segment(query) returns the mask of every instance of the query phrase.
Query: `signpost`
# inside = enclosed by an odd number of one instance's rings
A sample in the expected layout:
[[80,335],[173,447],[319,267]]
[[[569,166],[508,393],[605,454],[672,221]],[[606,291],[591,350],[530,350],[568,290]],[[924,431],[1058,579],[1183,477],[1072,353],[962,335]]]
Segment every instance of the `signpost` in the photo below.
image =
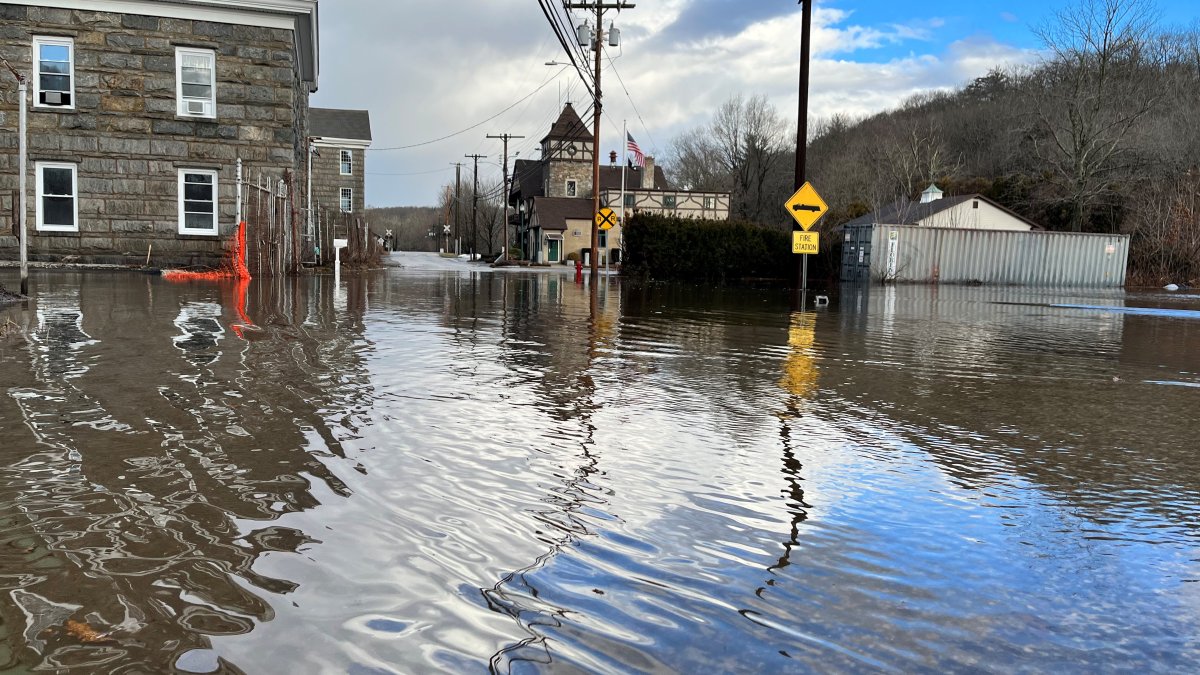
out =
[[[806,256],[819,253],[819,233],[808,231],[828,212],[828,206],[812,186],[811,183],[805,182],[785,203],[785,208],[801,229],[793,230],[792,253]],[[807,291],[807,256],[803,261],[801,277],[802,293]]]

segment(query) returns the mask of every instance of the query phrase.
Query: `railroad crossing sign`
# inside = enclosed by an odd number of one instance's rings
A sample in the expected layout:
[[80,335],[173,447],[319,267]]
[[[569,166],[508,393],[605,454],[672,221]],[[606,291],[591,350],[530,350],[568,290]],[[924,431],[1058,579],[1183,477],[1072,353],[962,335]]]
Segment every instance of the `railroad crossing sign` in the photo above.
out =
[[797,222],[803,230],[807,231],[828,211],[828,207],[812,186],[807,181],[785,204],[786,210]]
[[796,254],[811,255],[819,253],[819,233],[815,232],[794,231],[793,232],[792,252]]
[[617,214],[610,208],[604,207],[595,215],[595,223],[601,230],[609,230],[617,224]]

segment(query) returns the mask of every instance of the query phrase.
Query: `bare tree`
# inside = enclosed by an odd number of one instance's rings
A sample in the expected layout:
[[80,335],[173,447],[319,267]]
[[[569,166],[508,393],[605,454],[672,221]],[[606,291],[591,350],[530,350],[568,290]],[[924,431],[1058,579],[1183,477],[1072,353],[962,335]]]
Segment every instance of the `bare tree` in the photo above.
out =
[[1027,76],[1025,90],[1033,121],[1032,144],[1037,157],[1050,168],[1049,180],[1062,190],[1071,209],[1071,230],[1080,231],[1091,207],[1110,190],[1109,178],[1121,165],[1129,148],[1127,141],[1141,120],[1155,107],[1161,95],[1154,87],[1154,79],[1141,76],[1153,54],[1147,48],[1155,16],[1149,0],[1081,0],[1056,14],[1055,21],[1037,31],[1051,56]]
[[794,137],[790,135],[792,125],[785,120],[764,96],[758,95],[747,99],[738,93],[718,108],[711,122],[704,127],[687,132],[676,138],[668,152],[668,167],[673,179],[688,189],[729,190],[732,200],[732,216],[756,222],[775,222],[782,199],[777,199],[780,186],[788,182],[782,174],[787,171],[787,152]]

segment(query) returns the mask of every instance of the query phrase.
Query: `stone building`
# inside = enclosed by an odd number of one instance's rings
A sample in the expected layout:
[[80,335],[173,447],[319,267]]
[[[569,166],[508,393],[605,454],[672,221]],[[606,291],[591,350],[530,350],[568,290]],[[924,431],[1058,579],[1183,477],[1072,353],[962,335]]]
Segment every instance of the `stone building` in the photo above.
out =
[[[241,159],[247,173],[281,178],[285,171],[303,176],[309,93],[316,91],[318,71],[317,0],[92,0],[0,0],[0,53],[21,72],[29,74],[27,210],[31,260],[76,259],[85,262],[125,263],[144,259],[152,244],[155,264],[212,264],[223,255],[226,240],[236,226],[236,164]],[[16,258],[17,242],[8,223],[18,182],[18,97],[10,73],[0,75],[0,196],[4,224],[0,257]]]
[[[524,257],[535,262],[556,263],[565,261],[569,253],[577,253],[582,260],[590,254],[593,213],[593,176],[592,153],[594,135],[568,102],[540,144],[541,159],[515,161],[508,203],[517,210],[512,219]],[[621,216],[643,211],[688,217],[724,220],[729,216],[729,193],[671,190],[661,167],[656,166],[654,158],[647,155],[644,167],[618,164],[613,151],[608,164],[600,167],[600,204],[611,208]],[[598,250],[600,263],[621,261],[621,224],[599,234]]]
[[312,177],[311,186],[313,207],[324,221],[332,220],[336,222],[363,217],[365,210],[365,151],[371,144],[372,137],[368,111],[312,108],[310,112],[310,138],[314,151],[311,158]]

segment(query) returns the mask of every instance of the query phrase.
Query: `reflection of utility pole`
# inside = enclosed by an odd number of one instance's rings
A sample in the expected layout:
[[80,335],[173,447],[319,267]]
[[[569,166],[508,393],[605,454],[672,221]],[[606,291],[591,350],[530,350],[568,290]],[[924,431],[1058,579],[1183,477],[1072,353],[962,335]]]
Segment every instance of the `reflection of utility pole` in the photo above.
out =
[[[594,216],[600,211],[599,183],[600,161],[600,122],[602,110],[601,75],[601,55],[604,33],[602,24],[604,9],[631,9],[636,6],[623,0],[611,3],[605,3],[600,0],[584,1],[564,2],[563,7],[569,10],[575,9],[594,10],[596,17],[595,33],[591,38],[591,48],[595,51],[594,74],[593,129],[593,180],[592,184],[593,198],[591,238],[590,272],[594,281],[598,276],[599,229]],[[577,35],[580,46],[588,47],[586,23],[578,28]],[[619,30],[609,29],[610,44],[615,47],[619,44]]]
[[19,106],[18,125],[18,151],[19,189],[17,226],[19,231],[20,289],[20,295],[28,296],[28,251],[27,208],[27,115],[26,107],[27,79],[11,66],[7,60],[0,57],[3,64],[18,81],[18,102]]
[[472,235],[471,254],[473,260],[477,250],[477,208],[478,186],[478,161],[487,156],[476,154],[471,155],[465,155],[465,157],[473,159],[474,163],[473,176],[472,213]]
[[508,208],[509,186],[508,182],[509,178],[508,173],[508,141],[511,139],[522,139],[526,137],[522,136],[515,136],[506,133],[499,135],[488,135],[487,138],[495,138],[502,139],[504,156],[503,161],[503,230],[504,234],[501,257],[500,259],[507,260],[508,256],[509,241],[508,228]]
[[461,241],[460,220],[459,215],[461,203],[460,199],[461,177],[461,171],[462,163],[456,162],[452,163],[456,170],[455,195],[454,207],[455,217],[454,231],[455,243],[455,254],[461,254]]

